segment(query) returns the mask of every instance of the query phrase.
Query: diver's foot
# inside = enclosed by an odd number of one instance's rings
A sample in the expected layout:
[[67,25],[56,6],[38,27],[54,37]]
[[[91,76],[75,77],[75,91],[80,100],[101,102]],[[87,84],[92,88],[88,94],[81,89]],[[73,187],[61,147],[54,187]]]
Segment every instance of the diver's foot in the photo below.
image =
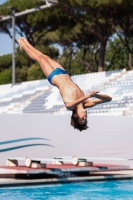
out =
[[25,42],[24,41],[24,37],[21,37],[17,40],[21,50],[25,50],[23,48]]

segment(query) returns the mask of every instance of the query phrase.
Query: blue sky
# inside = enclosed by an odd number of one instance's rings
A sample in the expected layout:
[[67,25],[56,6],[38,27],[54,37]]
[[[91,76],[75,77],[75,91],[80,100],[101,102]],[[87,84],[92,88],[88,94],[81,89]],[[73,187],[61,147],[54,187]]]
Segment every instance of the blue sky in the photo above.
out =
[[[12,41],[8,35],[0,33],[0,55],[11,53],[12,53]],[[0,4],[2,4],[7,1],[5,0],[0,0]]]

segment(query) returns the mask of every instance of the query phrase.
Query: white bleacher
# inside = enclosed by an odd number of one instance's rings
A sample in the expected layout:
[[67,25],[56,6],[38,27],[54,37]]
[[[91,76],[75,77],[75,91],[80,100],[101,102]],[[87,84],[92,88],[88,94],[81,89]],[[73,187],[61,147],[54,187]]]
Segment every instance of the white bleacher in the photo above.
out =
[[33,81],[25,82],[12,86],[11,84],[7,85],[4,85],[0,86],[0,113],[23,113],[23,108],[30,104],[30,99],[34,98],[34,96],[35,96],[43,91],[48,90],[50,90],[50,84],[46,81],[48,80],[36,80],[38,81]]
[[113,115],[123,115],[125,111],[126,112],[133,108],[133,71],[127,71],[125,74],[115,81],[111,83],[111,84],[104,87],[100,92],[107,93],[113,97],[113,100],[107,105],[111,105],[110,106],[114,103],[113,108],[116,110],[110,109],[110,114]]
[[96,73],[85,74],[72,76],[72,80],[78,84],[83,90],[88,90],[88,89],[93,87],[96,88],[113,79],[117,76],[121,74],[121,72],[125,71],[125,68],[124,70],[120,70],[105,72],[106,71],[102,72]]
[[[48,80],[39,80],[35,81],[23,82],[13,86],[10,84],[0,86],[0,113],[15,113],[19,114],[26,113],[51,113],[56,114],[60,113],[65,114],[70,113],[66,109],[63,102],[59,92],[57,88],[49,84]],[[94,73],[78,75],[75,75],[71,77],[74,82],[79,85],[86,95],[86,91],[94,90],[100,88],[101,93],[105,93],[112,96],[113,100],[111,102],[98,105],[95,107],[87,109],[89,115],[112,116],[128,115],[128,111],[133,110],[133,71],[128,71],[124,70],[116,70],[105,72]],[[131,111],[130,115],[133,116],[133,114]]]

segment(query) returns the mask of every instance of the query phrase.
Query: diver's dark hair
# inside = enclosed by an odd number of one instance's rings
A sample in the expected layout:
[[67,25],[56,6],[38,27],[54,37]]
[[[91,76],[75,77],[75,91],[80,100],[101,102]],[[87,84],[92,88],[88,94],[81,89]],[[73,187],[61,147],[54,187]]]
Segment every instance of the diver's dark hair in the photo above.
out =
[[80,131],[86,130],[88,128],[87,124],[87,120],[86,123],[82,125],[80,123],[79,125],[78,118],[79,117],[74,117],[75,111],[72,112],[71,120],[71,124],[74,128],[79,130]]

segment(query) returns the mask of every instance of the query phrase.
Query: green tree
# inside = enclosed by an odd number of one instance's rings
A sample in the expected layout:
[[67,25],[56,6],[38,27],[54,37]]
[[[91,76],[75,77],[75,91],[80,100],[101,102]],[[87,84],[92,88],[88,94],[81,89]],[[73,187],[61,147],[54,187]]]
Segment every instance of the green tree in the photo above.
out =
[[124,17],[123,15],[121,19],[118,19],[118,23],[119,25],[116,30],[117,35],[119,38],[121,42],[126,50],[127,54],[127,57],[128,69],[132,70],[133,68],[133,63],[132,59],[133,53],[133,22],[132,5],[132,1],[127,1],[125,2],[126,6],[124,13]]
[[45,77],[38,63],[34,64],[33,64],[28,71],[27,79],[28,81],[35,80],[44,79]]
[[9,68],[12,64],[12,55],[11,54],[7,54],[7,55],[0,56],[0,72],[2,72],[4,70]]
[[12,78],[12,74],[11,69],[6,69],[0,73],[0,84],[6,84],[11,83]]
[[16,82],[20,82],[27,81],[28,71],[28,67],[24,66],[22,67],[24,68],[18,68],[17,66],[16,71]]
[[[131,60],[132,52],[132,14],[133,2],[128,0],[127,1],[121,0],[81,0],[58,0],[59,4],[56,6],[16,18],[16,32],[21,36],[26,36],[29,42],[39,50],[61,63],[68,71],[70,75],[81,73],[92,72],[107,70],[114,68],[121,68],[126,59],[128,60],[130,69],[132,69],[132,64]],[[32,72],[29,72],[34,64],[34,62],[23,52],[17,47],[16,60],[18,81],[29,79],[38,78],[34,75],[28,75]],[[14,6],[17,12],[44,4],[44,2],[33,0],[17,0],[19,1],[10,0],[5,3],[0,11],[0,15],[7,15],[11,13],[10,9],[4,9],[4,6]],[[11,30],[11,20],[6,20],[8,21],[1,22],[0,31],[5,33],[12,37]],[[0,71],[7,69],[11,66],[11,54],[4,64],[4,57],[0,59]],[[120,41],[112,40],[112,35],[117,32],[120,37],[121,42]],[[123,63],[119,60],[122,55],[124,61]],[[60,46],[62,50],[60,54],[58,48]],[[25,66],[28,66],[27,74]],[[130,55],[130,59],[129,61],[128,55]],[[116,46],[119,41],[120,44]],[[32,68],[36,71],[36,69]]]
[[108,39],[111,37],[115,30],[115,25],[116,27],[117,23],[116,19],[120,17],[122,14],[124,15],[123,11],[125,10],[125,3],[121,0],[117,1],[113,0],[103,0],[105,1],[97,0],[86,0],[82,1],[78,0],[67,0],[63,1],[59,0],[60,3],[63,11],[67,13],[69,17],[71,16],[76,22],[81,24],[83,30],[85,30],[83,35],[83,31],[82,32],[82,37],[85,37],[85,35],[93,34],[99,43],[99,51],[98,64],[97,71],[103,71],[104,67],[104,62],[107,43]]
[[109,41],[106,49],[105,64],[105,71],[112,70],[117,70],[125,68],[128,70],[127,59],[128,61],[128,54],[127,50],[123,44],[123,43],[118,37],[114,37],[113,39]]

